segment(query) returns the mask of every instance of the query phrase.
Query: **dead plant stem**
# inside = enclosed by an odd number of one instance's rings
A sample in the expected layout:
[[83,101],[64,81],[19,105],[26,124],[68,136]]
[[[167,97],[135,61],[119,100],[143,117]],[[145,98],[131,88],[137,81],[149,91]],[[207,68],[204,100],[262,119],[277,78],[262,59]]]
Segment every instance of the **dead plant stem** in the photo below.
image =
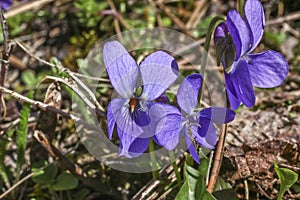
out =
[[219,139],[215,152],[214,162],[213,165],[209,182],[207,188],[208,192],[212,193],[214,189],[214,187],[216,183],[221,166],[223,157],[224,147],[226,137],[228,126],[228,124],[223,124],[221,133],[219,137]]

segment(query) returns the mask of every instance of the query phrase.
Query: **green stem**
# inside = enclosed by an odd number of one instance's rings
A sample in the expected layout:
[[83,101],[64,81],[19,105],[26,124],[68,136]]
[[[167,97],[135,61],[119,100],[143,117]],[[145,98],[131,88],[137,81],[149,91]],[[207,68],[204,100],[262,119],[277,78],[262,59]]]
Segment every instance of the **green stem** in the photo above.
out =
[[244,0],[239,0],[238,3],[238,10],[242,17],[244,13],[242,12],[244,12],[243,8],[244,2]]
[[223,16],[217,16],[213,18],[210,23],[206,37],[205,43],[204,46],[204,51],[201,63],[201,67],[200,72],[201,73],[203,77],[204,75],[207,61],[207,57],[210,45],[211,38],[212,34],[214,31],[215,27],[219,21],[225,21],[225,17]]
[[[200,93],[199,100],[201,101],[202,96],[203,86],[205,82],[204,81],[204,76],[207,62],[207,58],[210,45],[211,38],[214,31],[215,27],[219,21],[225,21],[225,17],[223,16],[215,16],[211,21],[208,29],[204,46],[204,51],[202,56],[201,65],[200,74],[202,75],[203,79],[202,84],[200,89]],[[201,107],[201,104],[200,105]]]
[[172,162],[172,163],[176,177],[179,188],[182,184],[182,179],[180,173],[178,169],[178,165],[176,163],[175,156],[174,158],[174,153],[173,151],[169,151],[169,155]]
[[149,148],[150,158],[151,162],[152,172],[153,179],[157,180],[159,178],[159,174],[157,168],[156,170],[157,164],[157,162],[154,151],[154,143],[152,139],[150,139]]
[[[200,90],[199,100],[201,102],[203,90],[203,86],[205,82],[205,71],[207,62],[207,58],[211,40],[212,35],[215,29],[215,28],[219,21],[225,21],[225,18],[222,16],[216,16],[211,21],[207,32],[206,39],[204,46],[204,50],[202,59],[200,73],[201,73],[203,78],[202,83]],[[213,191],[216,181],[220,169],[220,165],[222,161],[222,157],[224,148],[224,143],[226,135],[227,129],[227,125],[223,125],[223,127],[221,135],[219,138],[218,145],[216,151],[216,153],[219,155],[215,157],[215,161],[213,167],[211,177],[210,177],[207,189],[210,193]],[[201,108],[201,104],[200,102],[200,106]]]

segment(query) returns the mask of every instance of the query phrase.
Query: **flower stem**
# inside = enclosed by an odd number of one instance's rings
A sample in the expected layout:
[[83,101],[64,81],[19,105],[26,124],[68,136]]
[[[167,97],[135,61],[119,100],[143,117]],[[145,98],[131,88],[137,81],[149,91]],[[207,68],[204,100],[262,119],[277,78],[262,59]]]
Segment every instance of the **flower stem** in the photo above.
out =
[[243,17],[244,12],[243,14],[243,10],[244,0],[238,0],[237,2],[238,6],[237,7],[239,12]]
[[223,124],[221,133],[219,137],[219,139],[215,152],[214,162],[213,165],[210,178],[208,184],[207,188],[208,192],[212,193],[214,189],[221,166],[223,157],[224,148],[225,140],[227,132],[228,124]]
[[150,158],[151,162],[152,172],[153,179],[157,180],[159,176],[158,170],[156,169],[157,165],[157,162],[154,151],[154,143],[152,139],[150,139],[149,148]]
[[[200,75],[201,73],[203,78],[202,83],[200,90],[199,94],[200,93],[199,97],[200,101],[201,102],[203,90],[203,86],[205,82],[205,71],[207,62],[207,58],[211,40],[212,35],[218,22],[221,21],[225,21],[225,17],[223,16],[215,16],[211,21],[207,32],[206,39],[204,46],[204,50],[202,59],[201,64]],[[217,178],[222,160],[224,144],[221,143],[224,143],[227,130],[227,125],[224,125],[219,140],[218,145],[216,149],[216,154],[219,154],[215,156],[214,164],[212,170],[211,176],[209,180],[207,189],[210,193],[213,191]],[[201,104],[200,102],[200,106],[201,108]]]
[[201,66],[200,73],[201,73],[203,77],[204,75],[207,61],[207,57],[210,45],[211,38],[212,34],[214,31],[215,27],[219,21],[225,21],[225,17],[223,16],[215,16],[211,21],[208,29],[204,46],[204,50],[201,62]]
[[[208,29],[204,46],[204,51],[202,56],[201,65],[200,74],[202,75],[203,79],[202,84],[200,90],[200,94],[199,99],[201,103],[202,96],[203,86],[205,82],[204,80],[205,78],[204,76],[207,62],[207,58],[210,45],[210,43],[213,31],[214,31],[215,27],[219,21],[225,21],[225,17],[223,16],[215,16],[211,21]],[[200,106],[201,108],[201,104],[200,102]]]
[[178,169],[178,165],[176,163],[175,156],[174,158],[174,153],[173,151],[169,151],[169,155],[172,162],[172,163],[176,177],[179,188],[182,184],[182,179],[180,173]]

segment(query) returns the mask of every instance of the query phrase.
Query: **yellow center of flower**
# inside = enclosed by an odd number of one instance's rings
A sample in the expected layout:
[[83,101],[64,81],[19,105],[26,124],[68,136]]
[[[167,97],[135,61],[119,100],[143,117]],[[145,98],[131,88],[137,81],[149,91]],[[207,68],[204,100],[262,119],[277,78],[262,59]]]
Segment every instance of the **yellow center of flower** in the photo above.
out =
[[131,98],[129,102],[129,108],[130,106],[129,110],[130,108],[130,113],[133,113],[138,102],[139,101],[135,98]]

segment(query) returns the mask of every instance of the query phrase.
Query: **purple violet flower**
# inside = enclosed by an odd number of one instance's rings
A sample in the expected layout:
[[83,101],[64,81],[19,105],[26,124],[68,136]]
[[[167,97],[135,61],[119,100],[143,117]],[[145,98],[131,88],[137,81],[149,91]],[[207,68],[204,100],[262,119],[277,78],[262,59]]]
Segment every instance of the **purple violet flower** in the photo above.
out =
[[253,85],[262,88],[270,88],[278,86],[284,81],[288,73],[288,64],[282,55],[276,51],[270,50],[256,54],[250,54],[258,45],[263,35],[265,22],[264,11],[261,2],[258,0],[247,0],[244,7],[245,19],[235,10],[230,10],[227,16],[227,20],[216,27],[214,37],[217,59],[221,60],[224,67],[226,89],[230,103],[233,109],[237,109],[241,103],[248,107],[252,107],[255,103],[255,95]]
[[214,107],[206,108],[201,110],[197,109],[197,102],[199,89],[201,88],[202,82],[202,78],[201,74],[193,74],[186,77],[180,86],[178,90],[177,97],[177,102],[182,112],[182,127],[181,132],[185,137],[186,142],[189,151],[195,161],[199,164],[199,157],[196,149],[193,143],[193,139],[194,140],[203,147],[210,149],[213,149],[216,143],[216,129],[213,123],[220,124],[228,123],[233,120],[235,116],[235,112],[229,109],[220,107]]
[[[0,4],[2,9],[5,11],[9,9],[13,4],[13,0],[0,0]],[[21,2],[27,1],[25,0],[17,0]]]
[[13,1],[11,0],[0,0],[1,8],[6,11],[7,10],[12,6]]
[[[178,134],[180,127],[181,115],[177,108],[160,102],[155,102],[176,79],[178,74],[178,66],[174,58],[165,52],[161,51],[154,52],[145,58],[139,66],[122,45],[116,41],[112,41],[105,44],[103,48],[103,57],[105,66],[111,82],[119,97],[112,99],[108,107],[107,113],[108,125],[108,135],[111,140],[115,124],[120,141],[119,154],[128,157],[137,157],[146,151],[151,137],[156,142],[169,150],[173,149],[178,144],[179,138]],[[142,87],[142,92],[138,95],[135,89]],[[140,80],[143,86],[139,87]]]

